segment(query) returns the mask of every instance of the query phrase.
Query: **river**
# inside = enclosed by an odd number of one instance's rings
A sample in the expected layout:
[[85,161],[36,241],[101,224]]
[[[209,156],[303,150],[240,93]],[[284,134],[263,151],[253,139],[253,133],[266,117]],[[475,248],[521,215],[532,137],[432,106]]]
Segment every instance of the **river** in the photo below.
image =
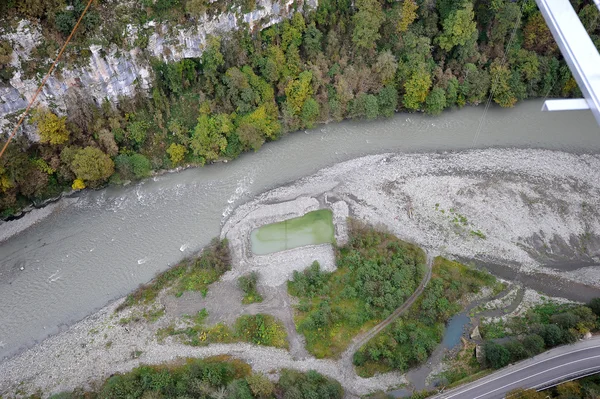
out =
[[[349,121],[319,127],[313,130],[291,134],[279,141],[267,144],[259,152],[246,154],[233,162],[186,170],[180,173],[167,174],[125,187],[112,187],[98,191],[85,191],[72,203],[61,204],[49,215],[34,225],[0,244],[0,358],[9,356],[84,317],[129,292],[184,256],[198,250],[219,234],[221,224],[235,206],[262,192],[289,182],[341,161],[373,153],[439,151],[494,147],[532,147],[577,152],[598,152],[600,148],[600,130],[590,112],[540,113],[541,101],[527,101],[509,110],[490,107],[474,144],[484,107],[470,107],[445,113],[435,118],[417,114],[399,114],[390,119],[367,122]],[[0,230],[10,228],[14,221],[0,225]]]

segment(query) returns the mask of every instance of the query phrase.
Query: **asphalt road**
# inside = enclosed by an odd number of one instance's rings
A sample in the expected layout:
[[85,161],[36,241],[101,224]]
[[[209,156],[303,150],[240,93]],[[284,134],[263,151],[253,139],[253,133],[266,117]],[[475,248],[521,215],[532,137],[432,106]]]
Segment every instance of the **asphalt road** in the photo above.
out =
[[560,382],[573,379],[596,372],[600,372],[600,336],[584,341],[580,341],[571,345],[559,347],[543,353],[533,358],[509,366],[481,379],[437,395],[432,398],[440,399],[489,399],[504,398],[507,393],[517,388],[542,388],[554,385]]

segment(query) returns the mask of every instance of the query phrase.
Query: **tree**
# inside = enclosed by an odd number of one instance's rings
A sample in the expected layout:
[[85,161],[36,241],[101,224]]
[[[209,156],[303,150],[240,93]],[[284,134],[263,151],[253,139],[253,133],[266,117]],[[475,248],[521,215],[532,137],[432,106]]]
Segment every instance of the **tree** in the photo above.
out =
[[471,39],[476,31],[476,24],[474,20],[473,4],[469,1],[467,1],[462,9],[452,11],[449,15],[443,22],[443,33],[435,39],[442,49],[449,51],[455,46],[460,45],[465,45],[469,39]]
[[546,399],[546,395],[542,392],[538,392],[534,389],[528,389],[518,388],[507,393],[505,398],[516,399]]
[[431,84],[431,77],[424,67],[421,67],[413,72],[409,79],[405,82],[404,86],[405,92],[403,102],[405,107],[410,110],[417,110],[422,108],[422,104],[426,100]]
[[534,51],[537,53],[545,55],[551,55],[556,53],[558,48],[550,31],[546,24],[541,12],[537,12],[530,17],[523,29],[523,47],[528,50]]
[[379,30],[385,18],[381,5],[379,0],[356,0],[355,4],[358,11],[353,15],[354,28],[352,36],[352,40],[358,50],[365,50],[369,52],[374,50],[376,42],[380,37]]
[[274,390],[274,385],[264,374],[260,373],[254,373],[247,377],[246,376],[246,381],[255,397],[260,398],[270,398]]
[[96,185],[108,179],[114,172],[114,164],[110,157],[99,149],[95,147],[88,146],[75,152],[70,167],[77,178],[89,183],[92,185]]
[[48,143],[54,145],[58,145],[63,144],[69,140],[70,133],[66,125],[66,116],[60,117],[45,108],[44,110],[37,110],[33,118],[33,120],[37,125],[38,132],[40,136],[40,141],[43,143]]
[[305,33],[303,38],[302,47],[307,58],[313,60],[317,57],[318,54],[322,52],[322,42],[323,34],[316,26],[313,21],[306,29]]
[[398,64],[395,57],[390,50],[382,51],[377,57],[377,61],[373,67],[373,70],[378,74],[381,81],[382,85],[387,85],[393,82],[398,66]]
[[546,347],[551,348],[556,346],[562,343],[563,339],[563,333],[561,329],[557,325],[551,324],[546,325],[542,325],[538,333],[543,339],[545,343]]
[[529,357],[535,356],[543,351],[545,347],[544,341],[542,337],[536,334],[531,334],[523,339],[523,344],[525,349],[528,353]]
[[494,61],[490,68],[490,75],[492,84],[491,89],[494,101],[502,107],[513,107],[517,101],[517,99],[510,86],[509,79],[510,81],[511,75],[510,70],[504,65],[497,61]]
[[188,14],[193,17],[199,17],[205,14],[207,10],[208,0],[187,0],[185,5],[185,9]]
[[502,6],[495,12],[495,17],[490,32],[490,42],[496,45],[504,45],[507,35],[520,25],[521,12],[520,7],[517,3],[511,2],[503,2]]
[[318,102],[312,97],[307,99],[304,103],[302,107],[301,115],[301,119],[304,126],[308,128],[312,128],[320,113],[319,108],[320,108]]
[[286,103],[295,115],[299,115],[301,112],[305,101],[312,95],[313,91],[311,84],[312,78],[312,73],[309,71],[305,71],[299,74],[298,79],[291,80],[285,88]]
[[194,155],[201,157],[206,161],[211,161],[216,160],[221,152],[225,151],[227,144],[227,137],[234,129],[231,117],[227,114],[218,114],[214,116],[209,116],[210,109],[203,105],[201,108],[201,114],[198,118],[198,123],[195,128],[190,143]]
[[187,151],[186,147],[180,144],[174,143],[173,143],[168,147],[167,152],[170,157],[170,159],[173,165],[177,165],[181,163],[184,159]]
[[413,0],[404,0],[402,4],[400,16],[397,23],[397,29],[399,33],[403,33],[407,31],[409,26],[413,23],[417,16],[416,10],[418,9],[417,3]]
[[441,113],[446,106],[446,96],[445,91],[441,88],[437,87],[432,89],[427,96],[426,100],[425,111],[429,114],[433,115],[437,115]]
[[600,316],[600,296],[599,298],[595,298],[591,300],[588,306],[589,306],[595,315]]
[[397,107],[398,103],[398,94],[396,89],[392,86],[384,86],[379,92],[377,96],[377,100],[379,107],[379,113],[385,117],[391,117],[394,113]]
[[558,399],[578,399],[583,397],[582,394],[581,387],[579,383],[575,381],[571,381],[560,384],[556,388],[558,395]]
[[485,361],[487,365],[495,369],[501,368],[509,364],[510,360],[510,354],[507,348],[502,345],[496,343],[492,341],[487,341],[484,345],[483,349],[485,358]]

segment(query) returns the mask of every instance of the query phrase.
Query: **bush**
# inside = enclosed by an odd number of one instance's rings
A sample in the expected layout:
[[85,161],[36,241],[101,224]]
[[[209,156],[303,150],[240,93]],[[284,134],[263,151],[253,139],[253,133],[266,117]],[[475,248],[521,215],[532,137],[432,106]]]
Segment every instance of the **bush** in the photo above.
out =
[[544,339],[540,336],[536,334],[531,334],[523,339],[523,344],[527,352],[530,357],[534,356],[544,351],[545,346]]
[[511,356],[509,350],[505,347],[492,341],[487,341],[484,345],[483,349],[485,358],[485,362],[487,366],[492,368],[497,369],[504,367],[509,364]]
[[296,371],[284,369],[281,373],[277,391],[281,394],[276,397],[291,398],[308,398],[331,399],[342,399],[344,392],[339,382],[328,378],[312,370],[305,374]]
[[274,390],[274,385],[265,375],[260,373],[256,373],[246,377],[246,381],[248,384],[252,393],[258,398],[270,398]]
[[246,304],[258,302],[262,302],[263,298],[257,291],[257,284],[259,275],[255,270],[249,274],[244,276],[240,276],[238,280],[238,286],[245,294],[244,298],[242,299],[242,303]]

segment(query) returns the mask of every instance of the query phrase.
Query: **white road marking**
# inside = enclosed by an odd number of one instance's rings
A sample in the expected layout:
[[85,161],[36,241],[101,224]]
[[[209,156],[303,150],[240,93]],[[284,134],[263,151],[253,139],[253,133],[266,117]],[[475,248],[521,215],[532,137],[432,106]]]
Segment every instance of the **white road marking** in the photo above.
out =
[[459,390],[458,392],[454,393],[449,396],[441,396],[445,399],[449,399],[468,391],[507,376],[515,373],[520,372],[528,368],[560,357],[565,356],[582,351],[591,349],[596,348],[600,348],[600,345],[594,345],[565,353],[553,356],[530,364],[524,367],[514,370],[510,372],[496,377],[488,380],[482,381],[464,390]]

